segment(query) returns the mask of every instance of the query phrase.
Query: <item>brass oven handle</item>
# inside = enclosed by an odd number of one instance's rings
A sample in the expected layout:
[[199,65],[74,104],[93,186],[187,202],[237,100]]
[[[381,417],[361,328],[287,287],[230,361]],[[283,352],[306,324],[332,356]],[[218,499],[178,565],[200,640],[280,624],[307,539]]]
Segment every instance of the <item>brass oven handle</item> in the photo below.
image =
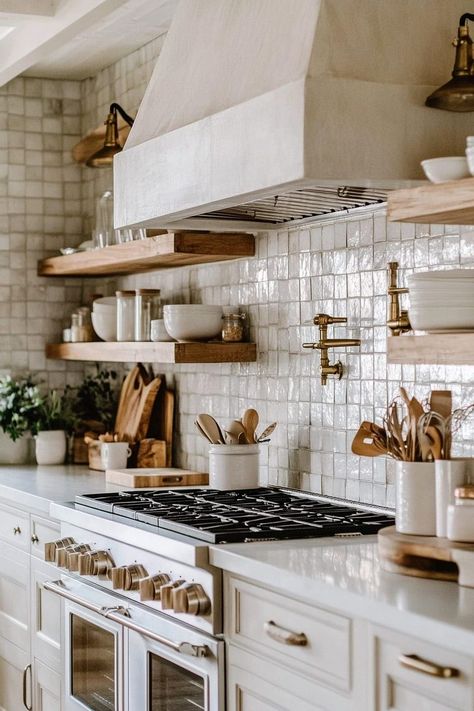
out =
[[297,633],[282,627],[272,621],[268,621],[264,623],[265,633],[275,641],[285,645],[294,646],[306,646],[308,643],[308,639],[304,633]]
[[23,704],[27,711],[32,711],[32,704],[28,704],[27,699],[27,680],[28,672],[30,675],[30,698],[31,696],[31,664],[28,664],[23,671],[22,689],[23,697]]
[[401,654],[398,659],[399,663],[404,667],[432,676],[447,679],[457,677],[461,674],[458,669],[451,667],[445,667],[424,659],[416,655],[412,654],[409,655]]
[[176,652],[196,657],[205,657],[210,655],[211,651],[207,645],[197,645],[187,642],[174,642],[134,623],[131,619],[130,613],[128,609],[121,606],[111,607],[106,607],[94,604],[76,595],[67,589],[65,583],[61,580],[47,581],[43,584],[43,588],[60,596],[84,607],[135,632],[174,650]]

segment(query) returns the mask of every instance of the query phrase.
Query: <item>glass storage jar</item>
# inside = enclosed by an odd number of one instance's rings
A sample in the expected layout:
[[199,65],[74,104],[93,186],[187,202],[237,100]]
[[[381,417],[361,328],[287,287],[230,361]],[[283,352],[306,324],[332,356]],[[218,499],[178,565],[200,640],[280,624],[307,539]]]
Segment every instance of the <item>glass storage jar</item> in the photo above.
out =
[[129,290],[124,290],[122,291],[116,291],[117,303],[117,341],[134,341],[135,325],[135,291]]
[[244,324],[245,314],[235,313],[229,313],[223,315],[222,336],[222,340],[226,342],[240,342],[243,340],[244,332]]
[[162,308],[161,303],[160,290],[156,289],[137,289],[135,292],[135,341],[151,341],[151,321],[162,318]]

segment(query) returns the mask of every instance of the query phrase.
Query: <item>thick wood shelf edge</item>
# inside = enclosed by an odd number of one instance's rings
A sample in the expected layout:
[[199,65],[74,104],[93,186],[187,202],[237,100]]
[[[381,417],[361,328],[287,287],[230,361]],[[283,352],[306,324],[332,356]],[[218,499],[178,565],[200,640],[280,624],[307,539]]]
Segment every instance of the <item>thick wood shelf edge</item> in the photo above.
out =
[[47,344],[46,349],[46,357],[50,359],[103,362],[129,362],[182,363],[214,363],[237,362],[254,362],[257,358],[256,343],[226,343],[216,342],[208,343],[188,342],[184,343],[166,342],[91,342],[89,343],[75,343]]
[[474,178],[466,178],[466,179],[437,184],[428,183],[420,187],[410,189],[396,190],[388,193],[388,200],[387,213],[389,221],[393,221],[432,224],[474,224]]
[[128,274],[149,271],[162,268],[169,268],[251,257],[255,255],[255,239],[253,235],[242,233],[204,233],[181,232],[157,235],[144,239],[85,252],[78,252],[70,255],[50,257],[38,262],[38,275],[43,276],[103,276],[115,274]]
[[470,333],[457,333],[388,337],[387,342],[387,350],[388,362],[392,364],[422,364],[445,365],[465,365],[474,364],[474,332]]

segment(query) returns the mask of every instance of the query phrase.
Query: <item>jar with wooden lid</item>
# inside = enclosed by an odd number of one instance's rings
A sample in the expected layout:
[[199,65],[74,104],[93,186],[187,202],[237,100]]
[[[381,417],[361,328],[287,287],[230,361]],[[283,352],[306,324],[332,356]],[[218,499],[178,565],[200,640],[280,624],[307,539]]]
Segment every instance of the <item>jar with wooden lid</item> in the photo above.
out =
[[223,315],[222,332],[222,340],[225,342],[242,342],[244,335],[244,324],[245,314],[235,313],[228,313]]
[[151,321],[162,318],[162,310],[160,293],[160,289],[135,289],[135,326],[134,335],[135,341],[151,341]]
[[474,542],[474,485],[466,485],[455,489],[455,504],[448,507],[447,528],[448,539],[461,542]]
[[117,341],[133,341],[135,333],[135,290],[123,290],[121,291],[116,291],[117,305]]

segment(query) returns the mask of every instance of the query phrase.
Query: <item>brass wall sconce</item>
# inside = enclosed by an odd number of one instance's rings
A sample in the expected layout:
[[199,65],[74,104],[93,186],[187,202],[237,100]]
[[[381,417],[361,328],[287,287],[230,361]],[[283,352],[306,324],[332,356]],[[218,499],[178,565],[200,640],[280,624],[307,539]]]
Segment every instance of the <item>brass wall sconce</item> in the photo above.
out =
[[401,310],[399,296],[409,292],[408,288],[398,287],[398,270],[399,266],[398,262],[388,262],[389,278],[389,284],[387,292],[390,298],[389,305],[389,316],[387,325],[393,336],[398,336],[404,333],[412,330],[409,320],[407,310]]
[[460,18],[457,38],[453,41],[456,51],[454,66],[451,80],[439,88],[426,99],[425,105],[429,107],[458,112],[474,111],[474,73],[473,44],[469,33],[468,20],[474,20],[474,14],[466,13]]
[[114,102],[110,106],[108,115],[105,121],[106,129],[104,145],[89,158],[86,163],[87,166],[97,168],[110,166],[113,162],[113,156],[122,151],[122,147],[119,142],[118,122],[117,113],[132,127],[134,119],[127,114],[120,105]]
[[319,349],[321,353],[320,361],[321,384],[326,386],[328,376],[335,376],[339,381],[342,377],[344,370],[343,364],[339,361],[333,364],[330,363],[328,352],[328,348],[355,346],[360,346],[361,342],[360,339],[328,339],[328,326],[337,323],[347,323],[347,318],[343,317],[335,317],[325,314],[319,314],[314,317],[313,324],[319,327],[319,341],[316,343],[304,343],[303,348]]

